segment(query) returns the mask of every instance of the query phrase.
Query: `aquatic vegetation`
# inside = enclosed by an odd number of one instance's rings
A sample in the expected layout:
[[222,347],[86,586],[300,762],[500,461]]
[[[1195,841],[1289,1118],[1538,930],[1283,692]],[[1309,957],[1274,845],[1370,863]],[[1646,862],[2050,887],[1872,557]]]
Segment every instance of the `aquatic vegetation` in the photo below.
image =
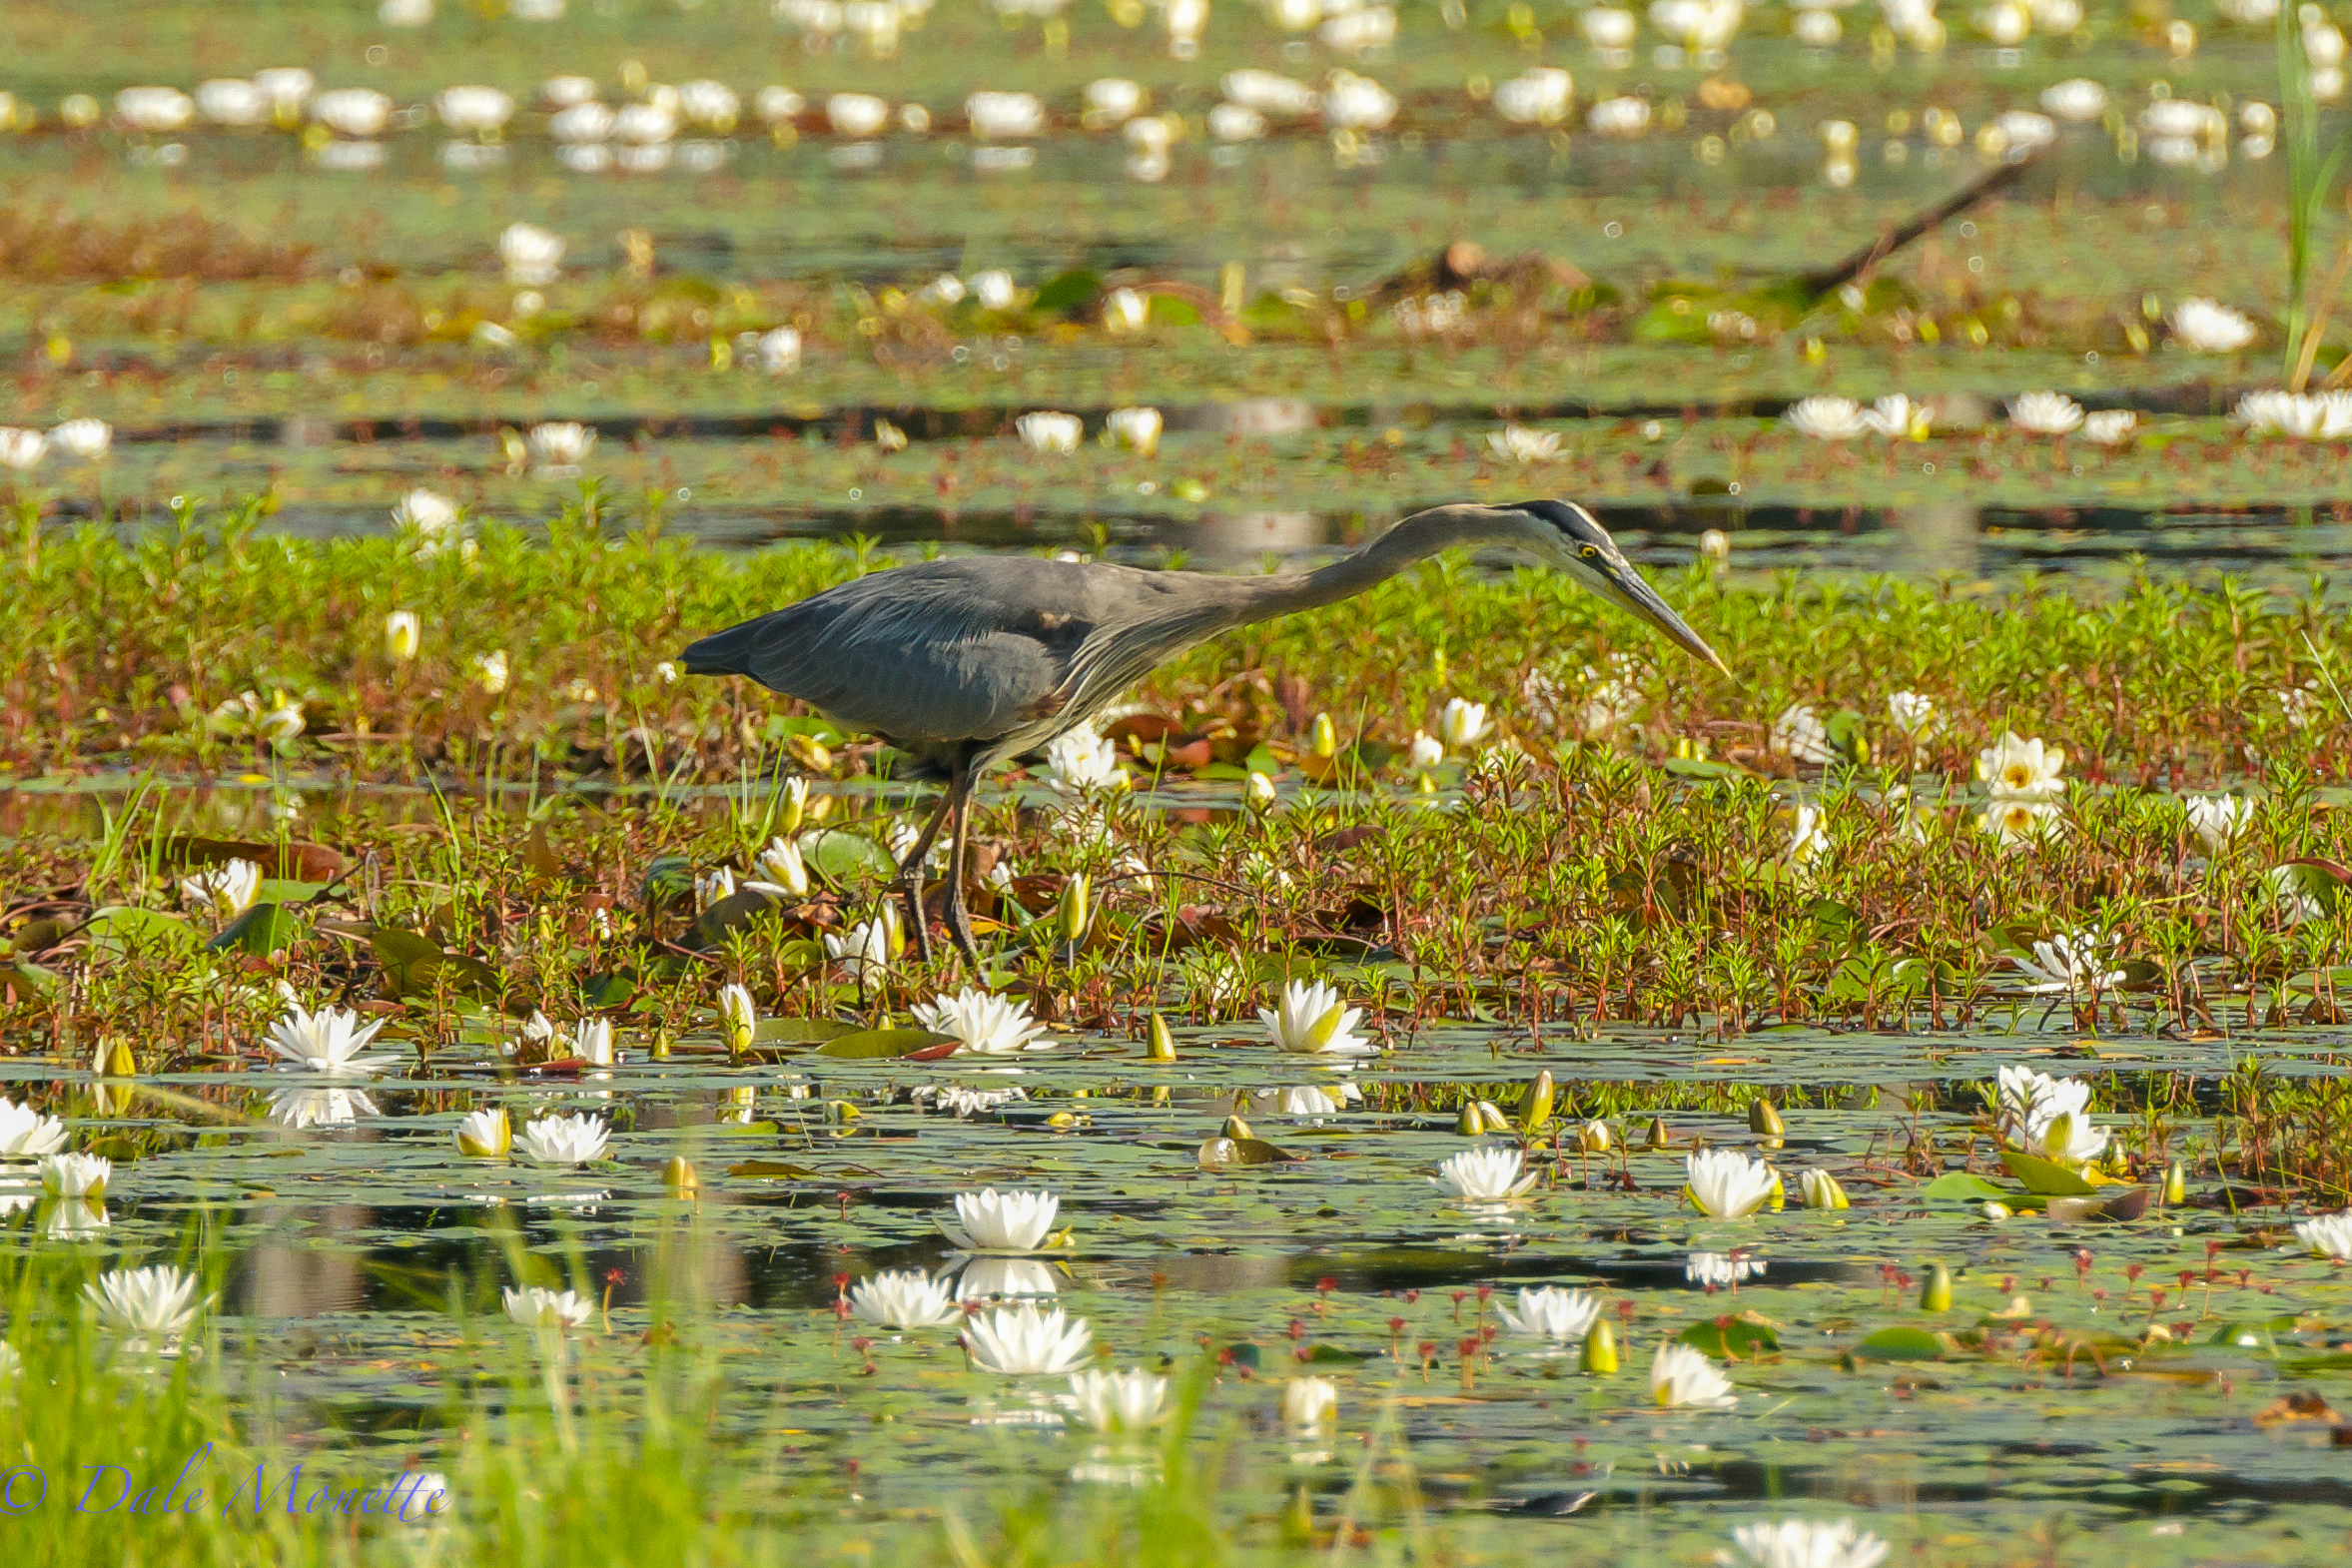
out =
[[1449,1197],[1468,1202],[1494,1202],[1520,1197],[1530,1190],[1539,1176],[1535,1173],[1522,1174],[1523,1157],[1517,1149],[1496,1146],[1466,1151],[1446,1159],[1430,1182]]
[[1069,1319],[1061,1307],[1042,1308],[1031,1302],[974,1313],[967,1320],[963,1339],[974,1366],[982,1371],[1011,1376],[1070,1374],[1078,1370],[1091,1355],[1092,1332],[1085,1319]]
[[957,1193],[953,1202],[956,1220],[940,1220],[941,1229],[957,1246],[976,1253],[1030,1253],[1048,1247],[1061,1199],[1050,1191],[1002,1191],[986,1187],[977,1193]]

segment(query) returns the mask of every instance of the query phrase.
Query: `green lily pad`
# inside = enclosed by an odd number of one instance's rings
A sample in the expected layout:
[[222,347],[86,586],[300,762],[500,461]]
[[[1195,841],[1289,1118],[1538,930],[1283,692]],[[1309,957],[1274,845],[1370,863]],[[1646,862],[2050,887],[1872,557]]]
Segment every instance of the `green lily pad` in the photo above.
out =
[[1915,1361],[1941,1359],[1947,1348],[1945,1339],[1929,1329],[1907,1326],[1894,1326],[1875,1331],[1856,1344],[1852,1352],[1855,1358],[1878,1361]]
[[2093,1194],[2097,1189],[2089,1180],[2065,1167],[2012,1151],[2003,1151],[2000,1158],[2009,1171],[2033,1193],[2057,1196],[2079,1196]]
[[266,956],[292,946],[309,932],[307,924],[279,904],[255,904],[214,937],[208,945],[214,951]]
[[803,832],[796,841],[808,869],[836,887],[847,888],[870,879],[888,880],[897,874],[896,861],[883,846],[865,835],[840,830],[819,828]]
[[1980,1176],[1963,1172],[1949,1172],[1929,1182],[1922,1190],[1921,1196],[1931,1200],[1959,1200],[1962,1201],[2003,1200],[2014,1195],[2010,1190]]
[[919,1029],[894,1029],[857,1031],[837,1036],[819,1047],[816,1054],[824,1057],[842,1059],[901,1059],[936,1046],[953,1043],[956,1037]]
[[185,919],[160,911],[128,906],[107,906],[94,912],[86,929],[93,961],[115,961],[134,954],[149,956],[185,956],[196,951],[200,944],[197,932]]

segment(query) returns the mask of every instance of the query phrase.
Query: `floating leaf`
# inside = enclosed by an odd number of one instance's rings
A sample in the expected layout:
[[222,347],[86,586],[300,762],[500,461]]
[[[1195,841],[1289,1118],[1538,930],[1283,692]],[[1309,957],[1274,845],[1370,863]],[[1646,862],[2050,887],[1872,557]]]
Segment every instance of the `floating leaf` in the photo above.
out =
[[696,920],[684,945],[704,951],[723,947],[730,933],[749,929],[761,917],[770,915],[782,906],[775,896],[753,889],[745,888],[725,897],[704,910]]
[[244,953],[257,956],[266,956],[290,947],[306,935],[309,929],[302,920],[278,904],[255,904],[248,909],[207,944],[212,951]]
[[1306,1160],[1305,1156],[1287,1151],[1260,1139],[1217,1137],[1204,1142],[1197,1151],[1198,1162],[1203,1169],[1219,1169],[1229,1166],[1257,1166]]
[[145,956],[183,956],[194,953],[200,945],[197,932],[185,919],[160,911],[128,906],[107,906],[94,912],[85,930],[94,960],[117,960],[135,954]]
[[1912,1361],[1941,1359],[1947,1347],[1944,1337],[1922,1327],[1896,1326],[1877,1330],[1856,1344],[1851,1352],[1859,1359],[1882,1361]]
[[887,880],[897,875],[896,861],[882,845],[862,834],[835,829],[817,828],[802,833],[796,841],[808,869],[836,887],[848,888],[869,879]]
[[1752,1311],[1744,1311],[1720,1321],[1712,1320],[1690,1325],[1678,1336],[1680,1341],[1718,1358],[1745,1360],[1759,1354],[1778,1354],[1782,1348],[1777,1333],[1777,1324]]
[[816,1178],[822,1175],[818,1171],[791,1163],[759,1159],[753,1159],[726,1168],[728,1175],[738,1176],[796,1178]]
[[858,1030],[833,1038],[818,1048],[817,1055],[840,1059],[903,1059],[938,1045],[955,1043],[956,1037],[919,1029]]
[[436,942],[418,933],[390,928],[374,928],[367,937],[395,997],[430,993],[445,987],[448,991],[486,1001],[497,997],[502,989],[498,975],[479,959],[444,951]]
[[1980,1176],[1963,1172],[1951,1172],[1936,1177],[1922,1189],[1921,1196],[1931,1200],[1952,1200],[1972,1201],[2005,1199],[2013,1195],[2010,1190]]
[[2096,1191],[2096,1187],[2082,1176],[2062,1166],[2012,1151],[2002,1151],[2000,1158],[2006,1167],[2025,1186],[2029,1192],[2046,1195],[2069,1196],[2089,1195]]
[[821,1044],[861,1033],[860,1026],[830,1020],[828,1019],[760,1019],[755,1029],[754,1044],[759,1046]]

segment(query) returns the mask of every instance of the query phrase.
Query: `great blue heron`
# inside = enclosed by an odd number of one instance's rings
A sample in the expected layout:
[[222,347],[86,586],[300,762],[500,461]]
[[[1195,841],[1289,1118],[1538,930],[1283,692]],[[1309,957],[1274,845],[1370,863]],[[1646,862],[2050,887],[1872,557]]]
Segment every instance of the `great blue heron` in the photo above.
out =
[[943,824],[952,821],[945,915],[964,957],[980,967],[962,890],[969,803],[978,777],[993,766],[1034,753],[1103,710],[1129,685],[1172,656],[1226,629],[1329,604],[1367,590],[1442,548],[1474,544],[1513,546],[1565,572],[1597,596],[1625,608],[1719,670],[1729,666],[1644,582],[1593,515],[1574,503],[1540,499],[1500,505],[1451,502],[1406,516],[1366,547],[1311,572],[1234,577],[1000,554],[925,562],[874,572],[699,640],[681,655],[689,674],[748,675],[766,687],[802,700],[847,727],[878,734],[917,765],[908,771],[945,777],[946,796],[898,868],[921,954],[931,955],[922,896],[923,868]]

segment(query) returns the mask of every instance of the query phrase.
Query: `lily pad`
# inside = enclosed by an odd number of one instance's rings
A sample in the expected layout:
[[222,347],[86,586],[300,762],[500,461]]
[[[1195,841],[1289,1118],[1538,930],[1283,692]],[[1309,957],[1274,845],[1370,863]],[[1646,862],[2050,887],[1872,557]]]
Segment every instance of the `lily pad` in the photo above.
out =
[[839,1059],[904,1059],[939,1045],[955,1043],[956,1037],[919,1029],[856,1031],[833,1038],[818,1048],[816,1055]]
[[1962,1201],[2001,1200],[2014,1195],[2010,1190],[1980,1176],[1963,1172],[1949,1172],[1929,1182],[1922,1190],[1921,1195],[1929,1200],[1959,1200]]
[[796,841],[808,869],[835,887],[848,888],[870,879],[887,880],[896,875],[897,862],[882,845],[860,833],[820,828],[803,832]]
[[305,922],[279,904],[255,904],[206,944],[214,951],[266,956],[289,947],[304,937],[309,929]]
[[130,956],[183,956],[195,952],[200,945],[198,934],[186,920],[162,911],[127,906],[108,906],[95,911],[86,929],[94,961],[114,961]]
[[1879,1361],[1916,1361],[1941,1359],[1948,1347],[1943,1336],[1925,1328],[1909,1326],[1893,1326],[1875,1331],[1856,1344],[1852,1352],[1857,1359]]
[[2033,1193],[2056,1196],[2080,1196],[2093,1194],[2097,1188],[2083,1176],[2064,1167],[2013,1151],[2003,1151],[2000,1158],[2009,1171]]

